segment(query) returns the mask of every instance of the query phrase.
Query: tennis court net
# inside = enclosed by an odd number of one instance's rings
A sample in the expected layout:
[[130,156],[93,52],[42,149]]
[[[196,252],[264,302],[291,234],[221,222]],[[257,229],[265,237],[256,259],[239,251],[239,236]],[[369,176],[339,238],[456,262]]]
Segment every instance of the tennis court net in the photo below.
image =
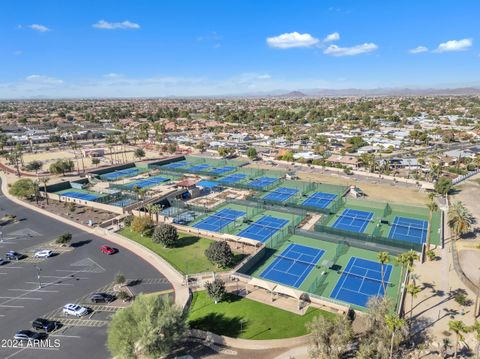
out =
[[[373,277],[365,276],[353,272],[345,271],[344,271],[339,274],[344,274],[348,276],[352,276],[363,280],[368,280],[376,282],[382,284],[382,282],[386,285],[384,286],[393,286],[393,283],[385,280],[374,278]],[[384,275],[385,277],[385,272]]]

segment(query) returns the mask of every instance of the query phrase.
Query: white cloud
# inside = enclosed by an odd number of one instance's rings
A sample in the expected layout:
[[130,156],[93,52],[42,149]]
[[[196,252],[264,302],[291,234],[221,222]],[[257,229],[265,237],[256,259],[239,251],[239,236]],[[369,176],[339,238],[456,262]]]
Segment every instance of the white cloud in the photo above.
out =
[[262,74],[258,76],[257,75],[257,79],[262,80],[267,80],[271,79],[271,75],[267,74]]
[[47,32],[51,30],[47,27],[43,25],[39,24],[32,24],[27,26],[29,27],[29,28],[36,31],[41,32]]
[[341,47],[333,44],[327,47],[323,52],[324,54],[334,56],[352,56],[370,52],[374,51],[378,49],[377,45],[373,43],[366,43],[350,47]]
[[297,32],[290,33],[285,33],[278,36],[273,37],[269,37],[265,40],[270,47],[284,49],[290,48],[309,47],[315,45],[320,41],[318,39],[307,33],[301,34]]
[[409,50],[409,53],[413,54],[417,54],[421,53],[428,52],[428,48],[424,46],[418,46],[414,48]]
[[473,41],[474,40],[466,38],[468,39],[455,40],[451,40],[443,43],[440,43],[435,51],[440,53],[443,52],[451,52],[462,51],[466,50],[473,45]]
[[43,75],[34,74],[26,77],[25,80],[30,83],[34,83],[46,85],[57,85],[62,84],[65,82],[63,80],[53,77],[51,77]]
[[103,76],[103,77],[108,78],[118,78],[123,77],[123,74],[115,73],[108,73],[104,75]]
[[91,26],[95,27],[94,28],[107,30],[124,29],[139,29],[140,25],[136,23],[131,22],[127,20],[122,22],[108,22],[104,20],[101,20]]
[[338,41],[340,38],[340,34],[338,32],[334,32],[332,33],[327,35],[323,40],[323,42],[327,42]]

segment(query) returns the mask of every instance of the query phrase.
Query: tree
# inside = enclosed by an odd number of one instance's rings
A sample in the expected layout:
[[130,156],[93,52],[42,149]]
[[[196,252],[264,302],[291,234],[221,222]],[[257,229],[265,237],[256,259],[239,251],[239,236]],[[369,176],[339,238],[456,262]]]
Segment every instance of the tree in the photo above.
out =
[[393,357],[394,346],[395,340],[395,335],[405,327],[405,321],[396,314],[387,314],[385,318],[385,321],[391,334],[390,349],[390,353],[389,358],[392,359]]
[[144,157],[145,157],[145,151],[141,148],[136,148],[134,151],[134,157],[140,159]]
[[475,223],[475,219],[469,211],[465,207],[462,202],[459,201],[454,203],[450,208],[448,215],[449,215],[448,225],[452,232],[456,240],[462,235],[470,232],[474,223]]
[[155,221],[158,225],[159,221],[159,215],[162,211],[162,206],[157,204],[152,204],[149,210],[149,213],[154,214],[155,214],[156,218],[156,221]]
[[[427,204],[427,208],[429,209],[429,223],[431,223],[433,215],[433,213],[438,211],[439,208],[436,202],[435,201],[435,194],[432,192],[431,191],[428,195],[429,201]],[[429,251],[430,247],[430,233],[428,233],[427,236],[427,248]]]
[[212,282],[206,282],[205,287],[209,296],[210,297],[214,300],[215,304],[223,300],[226,294],[226,289],[224,281],[219,278],[217,278]]
[[216,264],[217,266],[225,268],[232,263],[234,256],[232,251],[230,247],[227,242],[223,241],[217,241],[212,243],[211,243],[209,247],[204,251],[206,256],[211,262]]
[[315,359],[340,359],[349,349],[349,345],[353,338],[353,332],[350,320],[344,316],[337,316],[334,320],[328,319],[323,316],[317,316],[308,325],[310,333],[310,339],[308,351],[310,358]]
[[114,279],[114,283],[120,285],[124,285],[126,283],[126,279],[124,275],[120,272],[118,273],[117,273]]
[[287,150],[281,158],[283,161],[292,162],[294,161],[293,151],[291,150]]
[[41,161],[36,160],[29,162],[25,167],[28,171],[32,171],[36,173],[36,175],[41,168],[42,168],[43,164],[43,162]]
[[410,322],[412,321],[413,315],[413,302],[414,298],[416,298],[418,293],[421,292],[421,288],[415,284],[413,283],[409,284],[408,284],[406,288],[407,293],[410,294],[411,301],[410,312]]
[[385,274],[384,271],[385,264],[389,263],[390,259],[389,253],[387,252],[379,252],[377,256],[378,260],[381,264],[381,280],[384,293],[385,294],[386,294],[386,290],[384,274]]
[[151,219],[148,217],[141,217],[135,216],[132,222],[130,227],[132,231],[143,234],[149,230],[153,227],[153,223]]
[[464,338],[463,334],[467,332],[468,332],[468,328],[462,321],[456,320],[452,320],[454,321],[449,321],[448,325],[451,332],[455,333],[454,359],[455,357],[456,359],[457,355],[459,342],[464,340]]
[[169,354],[174,346],[182,340],[186,332],[187,327],[185,317],[180,309],[175,306],[166,298],[161,296],[147,295],[139,295],[133,302],[131,306],[117,311],[109,324],[107,345],[112,356],[122,359],[143,357],[147,358],[158,358],[163,357]]
[[65,175],[66,172],[70,172],[73,171],[74,167],[75,167],[73,161],[69,160],[57,160],[57,161],[51,164],[49,168],[49,171],[54,174],[60,174]]
[[31,179],[20,179],[17,181],[10,187],[9,192],[11,195],[22,198],[30,198],[36,195],[36,191],[35,184]]
[[47,190],[47,184],[50,180],[50,178],[45,176],[40,178],[40,182],[43,184],[44,192],[44,193],[46,200],[47,205],[49,204],[49,200]]
[[161,243],[165,247],[173,247],[177,243],[179,236],[176,228],[169,224],[161,223],[155,227],[152,237],[152,241],[156,243]]
[[453,186],[451,179],[450,179],[446,177],[440,177],[436,183],[435,184],[434,188],[436,192],[442,195],[446,195],[449,193]]
[[252,160],[256,159],[258,155],[257,152],[256,148],[252,147],[248,148],[246,153],[248,158]]
[[100,164],[100,159],[96,157],[93,157],[91,161],[93,165],[95,165],[97,168],[98,164]]

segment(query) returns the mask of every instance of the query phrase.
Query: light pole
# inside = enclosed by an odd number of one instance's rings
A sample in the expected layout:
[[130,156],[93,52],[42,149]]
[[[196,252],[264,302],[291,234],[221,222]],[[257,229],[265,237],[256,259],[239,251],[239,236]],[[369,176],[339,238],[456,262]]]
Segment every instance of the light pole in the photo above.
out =
[[39,289],[43,287],[42,286],[40,276],[41,268],[40,268],[36,265],[34,265],[35,268],[37,272],[37,278],[39,287],[38,287]]

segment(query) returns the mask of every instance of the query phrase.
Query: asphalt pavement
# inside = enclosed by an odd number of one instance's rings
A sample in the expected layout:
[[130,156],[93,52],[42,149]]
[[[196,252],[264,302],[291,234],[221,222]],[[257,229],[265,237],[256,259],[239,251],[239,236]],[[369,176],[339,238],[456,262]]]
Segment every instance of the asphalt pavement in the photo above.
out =
[[[47,358],[51,359],[62,358],[80,359],[89,358],[110,358],[106,346],[106,331],[109,320],[118,308],[111,305],[94,305],[89,303],[90,294],[98,291],[113,292],[112,282],[116,274],[122,272],[128,280],[137,280],[138,284],[132,288],[135,293],[173,290],[171,284],[151,266],[135,254],[120,247],[115,255],[106,255],[98,249],[104,244],[116,246],[101,238],[75,228],[9,201],[4,195],[0,193],[0,217],[9,214],[15,215],[18,221],[0,227],[0,254],[3,258],[7,251],[12,250],[29,255],[25,259],[9,262],[0,266],[0,357],[5,359],[14,358]],[[16,331],[23,329],[31,329],[31,323],[37,316],[61,322],[62,327],[49,336],[43,347],[22,347],[11,341]],[[65,231],[73,234],[71,248],[57,249],[56,255],[45,259],[36,259],[32,257],[36,250],[49,248],[49,243]],[[63,316],[61,309],[66,303],[79,303],[91,308],[92,312],[85,317],[78,319]]]

